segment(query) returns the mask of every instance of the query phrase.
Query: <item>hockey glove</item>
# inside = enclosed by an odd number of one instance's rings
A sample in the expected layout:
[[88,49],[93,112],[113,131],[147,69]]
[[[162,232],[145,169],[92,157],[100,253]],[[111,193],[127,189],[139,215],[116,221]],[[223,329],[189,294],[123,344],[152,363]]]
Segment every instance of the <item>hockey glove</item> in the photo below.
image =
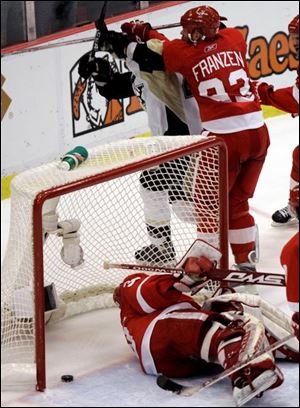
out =
[[251,81],[251,90],[255,97],[260,103],[268,105],[270,104],[269,99],[269,93],[273,92],[274,87],[273,86],[266,83],[257,81],[253,81],[252,83]]
[[79,66],[78,71],[79,75],[86,80],[92,75],[97,85],[102,86],[106,84],[111,80],[113,76],[113,72],[110,64],[108,60],[103,58],[97,58],[90,61],[90,52],[81,58],[79,62]]
[[207,258],[203,256],[198,257],[200,258],[193,257],[189,257],[186,261],[183,267],[185,274],[180,280],[180,281],[175,283],[174,286],[176,289],[182,292],[191,292],[194,294],[200,290],[206,283],[208,279],[206,274],[215,267],[215,263],[211,261]]
[[136,21],[127,22],[122,24],[121,27],[122,32],[126,33],[131,40],[139,43],[148,41],[148,33],[152,28],[150,24],[148,23],[142,22],[144,21],[134,20]]
[[126,50],[128,45],[131,41],[127,35],[123,33],[119,33],[115,31],[108,31],[102,35],[99,40],[98,45],[100,51],[104,51],[108,52],[113,56],[117,58],[126,58]]

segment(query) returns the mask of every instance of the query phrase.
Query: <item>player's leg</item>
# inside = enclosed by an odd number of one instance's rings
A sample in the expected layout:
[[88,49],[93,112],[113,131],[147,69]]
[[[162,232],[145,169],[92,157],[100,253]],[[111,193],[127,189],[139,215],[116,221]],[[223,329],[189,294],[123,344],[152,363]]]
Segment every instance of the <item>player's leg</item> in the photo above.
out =
[[[246,359],[251,355],[264,349],[268,344],[264,329],[263,322],[251,315],[245,314],[240,316],[240,320],[234,318],[230,324],[225,328],[221,329],[214,334],[211,341],[212,345],[211,354],[211,358],[215,357],[217,362],[227,369]],[[256,396],[260,395],[268,389],[278,387],[283,381],[283,375],[275,363],[274,356],[270,353],[266,353],[242,369],[233,374],[231,377],[233,389],[233,397],[238,407],[241,406]]]
[[249,204],[248,200],[253,197],[255,190],[265,159],[269,142],[269,137],[267,129],[264,125],[263,128],[241,132],[237,135],[231,136],[228,141],[229,163],[229,240],[236,264],[237,269],[250,269],[255,270],[255,262],[257,258],[256,244],[258,241],[258,231],[256,227],[254,218],[249,211]]
[[144,206],[145,219],[147,231],[150,241],[150,245],[143,247],[135,252],[135,256],[136,260],[142,263],[162,264],[163,265],[176,263],[176,255],[174,246],[171,237],[171,228],[170,223],[171,217],[170,204],[175,203],[180,207],[179,203],[187,200],[183,185],[183,180],[189,161],[189,157],[185,157],[162,164],[158,168],[150,170],[145,170],[140,177],[140,191]]
[[168,193],[168,189],[157,190],[157,186],[152,185],[152,175],[154,178],[154,172],[157,170],[147,170],[142,173],[140,179],[140,192],[144,205],[144,211],[147,233],[150,241],[150,245],[145,246],[135,252],[135,257],[137,261],[146,264],[163,264],[161,265],[172,264],[175,260],[175,251],[171,239],[171,231],[170,222],[171,216]]
[[[274,212],[272,216],[272,226],[280,226],[297,224],[299,221],[291,212],[288,205]],[[294,187],[295,185],[299,184],[299,145],[297,145],[293,152],[293,163],[291,172],[290,177],[290,192]]]

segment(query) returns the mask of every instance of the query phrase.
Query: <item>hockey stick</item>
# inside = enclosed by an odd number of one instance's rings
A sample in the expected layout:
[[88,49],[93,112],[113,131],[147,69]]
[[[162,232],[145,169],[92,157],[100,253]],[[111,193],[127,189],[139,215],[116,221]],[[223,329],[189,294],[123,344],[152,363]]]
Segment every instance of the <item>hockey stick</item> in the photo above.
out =
[[[95,41],[95,35],[94,37],[90,37],[64,41],[58,43],[42,45],[41,46],[29,47],[18,51],[6,52],[5,53],[5,49],[1,51],[1,58],[4,57],[11,55],[17,55],[32,52],[50,49],[59,47],[63,46],[74,45],[83,43],[88,42]],[[157,26],[153,27],[153,30],[158,30],[171,28],[180,26],[180,23],[172,23],[174,24],[169,24]]]
[[94,39],[93,45],[89,61],[93,61],[95,59],[95,55],[98,50],[99,50],[99,45],[98,47],[99,40],[102,34],[108,31],[107,27],[104,20],[108,1],[104,1],[99,18],[99,19],[95,21],[96,33]]
[[163,29],[167,29],[181,26],[181,23],[177,22],[179,23],[174,23],[162,25],[152,27],[152,29],[157,31]]
[[[286,286],[285,281],[285,276],[281,274],[275,274],[263,272],[243,271],[224,269],[217,268],[206,273],[203,277],[207,276],[207,280],[215,280],[223,282],[238,283],[243,285],[246,284],[253,284],[277,286]],[[110,263],[106,261],[103,265],[104,269],[120,269],[158,273],[183,274],[185,273],[183,269],[145,265],[116,263]]]
[[246,366],[251,363],[264,354],[275,350],[280,347],[294,337],[294,334],[289,334],[289,335],[267,347],[263,350],[251,356],[245,360],[228,369],[206,381],[200,384],[192,386],[184,385],[178,383],[163,375],[158,375],[157,380],[157,385],[161,388],[167,391],[171,391],[174,393],[185,396],[191,396],[198,392],[209,387],[223,379],[233,374]]

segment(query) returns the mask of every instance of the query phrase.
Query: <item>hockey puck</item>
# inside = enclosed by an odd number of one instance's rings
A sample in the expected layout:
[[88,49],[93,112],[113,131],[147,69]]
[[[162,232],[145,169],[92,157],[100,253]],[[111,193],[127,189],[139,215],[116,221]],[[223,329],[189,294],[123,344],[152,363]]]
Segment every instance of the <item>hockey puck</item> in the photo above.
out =
[[62,375],[61,377],[61,381],[64,382],[72,382],[74,378],[73,375]]

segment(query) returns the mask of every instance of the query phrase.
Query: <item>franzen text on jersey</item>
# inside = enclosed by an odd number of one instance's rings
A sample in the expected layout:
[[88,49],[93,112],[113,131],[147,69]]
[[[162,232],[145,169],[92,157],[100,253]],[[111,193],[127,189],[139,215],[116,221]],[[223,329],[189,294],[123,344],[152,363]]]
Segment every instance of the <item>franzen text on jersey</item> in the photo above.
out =
[[210,75],[213,71],[217,71],[223,68],[233,66],[240,66],[245,67],[244,62],[242,57],[241,52],[233,51],[224,51],[211,55],[210,55],[203,59],[196,65],[193,68],[193,72],[195,77],[198,82],[200,81],[199,76],[199,69],[201,72],[202,78],[206,78],[206,75]]

